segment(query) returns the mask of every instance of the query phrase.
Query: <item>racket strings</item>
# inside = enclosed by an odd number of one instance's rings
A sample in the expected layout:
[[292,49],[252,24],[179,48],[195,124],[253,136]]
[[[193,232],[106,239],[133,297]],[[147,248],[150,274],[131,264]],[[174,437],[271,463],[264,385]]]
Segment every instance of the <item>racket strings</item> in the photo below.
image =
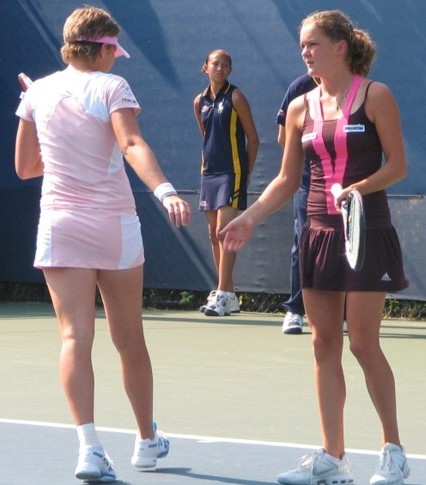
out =
[[346,232],[345,236],[346,240],[346,247],[348,260],[352,268],[357,271],[360,270],[363,264],[365,245],[365,218],[363,210],[362,197],[358,194],[350,193],[347,200],[346,209],[347,214],[346,219]]
[[359,227],[356,223],[360,216],[359,212],[358,207],[354,202],[354,197],[350,196],[347,202],[347,222],[346,233],[347,241],[349,244],[351,250],[355,249],[354,248],[354,241],[356,241],[359,233]]

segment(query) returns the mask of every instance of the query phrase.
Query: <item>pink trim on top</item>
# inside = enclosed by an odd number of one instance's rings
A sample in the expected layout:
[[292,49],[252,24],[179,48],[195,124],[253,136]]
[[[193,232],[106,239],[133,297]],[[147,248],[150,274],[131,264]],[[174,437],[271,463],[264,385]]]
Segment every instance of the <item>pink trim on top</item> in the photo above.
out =
[[321,158],[322,162],[325,181],[325,187],[327,210],[328,214],[338,214],[334,204],[334,197],[331,193],[331,186],[336,183],[343,185],[343,181],[348,157],[347,146],[347,134],[344,129],[348,122],[352,105],[359,87],[362,80],[361,76],[357,75],[353,77],[348,96],[343,107],[343,116],[337,119],[334,142],[335,150],[335,167],[332,166],[330,156],[326,149],[323,137],[323,115],[320,102],[321,93],[320,89],[314,94],[313,99],[312,115],[314,123],[313,130],[317,135],[313,142],[313,146],[317,155]]

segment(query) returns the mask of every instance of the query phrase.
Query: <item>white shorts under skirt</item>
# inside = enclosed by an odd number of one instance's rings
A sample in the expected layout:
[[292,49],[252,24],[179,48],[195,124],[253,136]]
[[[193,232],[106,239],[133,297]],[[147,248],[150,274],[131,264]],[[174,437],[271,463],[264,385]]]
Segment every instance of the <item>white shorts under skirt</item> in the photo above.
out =
[[82,211],[54,210],[44,210],[40,216],[37,239],[37,246],[34,264],[36,268],[59,267],[69,267],[114,270],[127,269],[138,266],[144,263],[144,251],[139,218],[136,213],[130,214],[107,213],[91,210]]

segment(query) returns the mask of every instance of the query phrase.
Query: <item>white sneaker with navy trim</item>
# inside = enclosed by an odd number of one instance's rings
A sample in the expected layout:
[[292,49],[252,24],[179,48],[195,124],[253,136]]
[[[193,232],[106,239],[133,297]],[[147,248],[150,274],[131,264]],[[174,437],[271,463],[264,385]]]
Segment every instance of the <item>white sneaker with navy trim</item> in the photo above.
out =
[[204,313],[207,306],[210,302],[215,300],[216,292],[216,290],[212,290],[209,294],[207,298],[207,300],[205,304],[200,306],[199,309],[200,313]]
[[114,470],[113,463],[106,452],[102,447],[87,447],[80,449],[78,463],[75,472],[76,479],[92,482],[111,482],[116,481],[116,474]]
[[204,312],[205,316],[229,316],[231,312],[230,311],[230,301],[226,292],[217,289],[214,299],[210,300],[209,301]]
[[132,465],[138,468],[148,468],[155,467],[157,463],[157,459],[166,457],[169,452],[170,444],[168,438],[161,431],[157,430],[156,424],[154,423],[155,436],[153,440],[149,439],[141,439],[137,437],[135,443],[134,453],[131,460]]
[[282,333],[287,334],[301,334],[303,325],[303,318],[301,315],[288,311],[287,312],[283,321],[282,329]]

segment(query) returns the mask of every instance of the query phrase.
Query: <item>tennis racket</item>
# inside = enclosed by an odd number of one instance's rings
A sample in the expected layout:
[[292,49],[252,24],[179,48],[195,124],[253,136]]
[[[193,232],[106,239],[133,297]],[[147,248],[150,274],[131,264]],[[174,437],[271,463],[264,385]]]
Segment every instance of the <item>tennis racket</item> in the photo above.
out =
[[[351,268],[355,271],[361,270],[364,261],[365,249],[366,225],[363,207],[363,202],[361,194],[355,190],[349,192],[347,199],[341,205],[341,211],[343,220],[345,241],[346,258]],[[333,184],[331,191],[335,199],[342,193],[342,186],[339,184]]]
[[22,91],[20,98],[22,99],[25,92],[33,82],[25,73],[22,72],[18,74],[18,80],[20,84]]

